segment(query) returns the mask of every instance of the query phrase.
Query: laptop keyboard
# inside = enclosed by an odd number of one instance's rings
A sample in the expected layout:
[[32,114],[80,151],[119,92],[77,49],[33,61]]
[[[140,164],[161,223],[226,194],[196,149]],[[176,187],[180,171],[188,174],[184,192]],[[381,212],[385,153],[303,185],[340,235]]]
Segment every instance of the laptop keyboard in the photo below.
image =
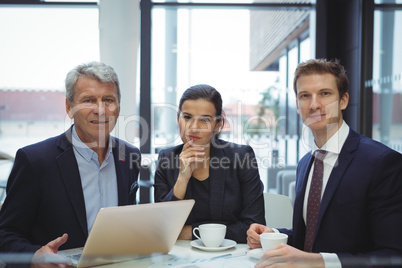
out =
[[81,255],[82,254],[74,254],[76,255],[72,255],[66,256],[73,261],[78,261],[80,259]]

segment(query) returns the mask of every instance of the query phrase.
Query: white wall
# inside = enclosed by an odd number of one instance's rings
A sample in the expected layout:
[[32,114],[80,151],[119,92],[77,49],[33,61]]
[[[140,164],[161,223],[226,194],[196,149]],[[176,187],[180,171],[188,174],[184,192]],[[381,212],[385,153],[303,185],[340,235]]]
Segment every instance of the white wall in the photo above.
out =
[[138,141],[138,110],[136,98],[137,86],[137,60],[139,45],[139,27],[140,23],[139,14],[139,0],[99,0],[99,7],[100,60],[101,61],[113,67],[117,73],[119,77],[121,93],[121,105],[120,118],[113,134],[118,137],[131,143]]

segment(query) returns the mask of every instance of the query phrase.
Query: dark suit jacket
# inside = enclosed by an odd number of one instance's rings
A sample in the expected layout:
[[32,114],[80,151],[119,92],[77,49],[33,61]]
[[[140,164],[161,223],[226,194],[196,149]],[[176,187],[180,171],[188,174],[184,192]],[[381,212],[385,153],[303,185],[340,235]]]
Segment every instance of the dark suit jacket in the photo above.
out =
[[[16,155],[15,162],[7,183],[7,196],[0,213],[0,252],[34,252],[44,245],[65,233],[69,234],[69,239],[60,249],[83,247],[88,235],[84,198],[78,166],[73,150],[71,139],[72,128],[59,136],[19,149]],[[138,184],[137,180],[140,167],[140,153],[138,149],[116,138],[111,138],[114,144],[113,149],[117,178],[118,190],[118,205],[136,204],[135,196]]]
[[[402,253],[402,155],[382,144],[357,133],[351,130],[340,153],[337,164],[332,171],[322,198],[316,230],[316,236],[312,252],[322,252],[337,253],[343,267],[367,266],[377,261],[389,262],[392,256],[400,257]],[[289,234],[289,243],[300,249],[304,248],[305,226],[302,214],[305,191],[308,176],[313,160],[312,153],[308,153],[300,160],[297,171],[296,194],[293,222],[293,230],[280,230]],[[386,267],[385,264],[378,267]]]
[[[259,177],[258,168],[254,152],[250,146],[244,146],[231,143],[220,140],[216,140],[217,147],[211,145],[210,154],[210,169],[209,173],[210,187],[210,198],[209,202],[210,212],[210,223],[222,223],[227,225],[227,231],[226,238],[234,240],[242,243],[246,243],[246,233],[251,223],[258,223],[265,224],[263,192],[263,185]],[[173,193],[173,186],[175,185],[179,172],[179,154],[181,153],[183,145],[164,150],[159,153],[158,166],[155,175],[155,202],[177,200]],[[193,210],[189,216],[186,224],[191,224],[193,228],[205,222],[194,222],[193,215],[198,212]],[[188,199],[192,198],[192,189],[188,187],[185,198]]]

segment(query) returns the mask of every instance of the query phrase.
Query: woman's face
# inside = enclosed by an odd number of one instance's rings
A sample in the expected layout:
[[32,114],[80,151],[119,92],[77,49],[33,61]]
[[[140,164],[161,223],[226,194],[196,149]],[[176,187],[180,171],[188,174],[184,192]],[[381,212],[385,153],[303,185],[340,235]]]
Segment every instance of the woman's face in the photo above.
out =
[[222,120],[218,122],[216,120],[216,109],[212,103],[203,99],[199,99],[197,100],[186,100],[182,105],[178,120],[180,131],[180,135],[183,143],[187,143],[188,141],[192,140],[194,144],[199,145],[209,145],[210,143],[213,132],[218,130],[220,128]]

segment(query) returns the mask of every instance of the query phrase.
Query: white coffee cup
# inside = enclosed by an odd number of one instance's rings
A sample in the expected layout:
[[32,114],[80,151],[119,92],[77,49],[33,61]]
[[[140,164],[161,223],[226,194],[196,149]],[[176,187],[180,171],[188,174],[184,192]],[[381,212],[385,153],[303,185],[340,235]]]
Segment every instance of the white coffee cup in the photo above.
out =
[[288,239],[288,235],[283,233],[277,233],[273,232],[275,233],[264,233],[260,235],[260,241],[264,252],[277,246],[281,244],[282,243],[286,244]]
[[[202,241],[206,247],[220,247],[225,237],[226,233],[226,226],[222,224],[203,224],[198,227],[194,227],[193,232],[194,236]],[[198,230],[200,235],[199,237],[196,233],[196,230]]]

